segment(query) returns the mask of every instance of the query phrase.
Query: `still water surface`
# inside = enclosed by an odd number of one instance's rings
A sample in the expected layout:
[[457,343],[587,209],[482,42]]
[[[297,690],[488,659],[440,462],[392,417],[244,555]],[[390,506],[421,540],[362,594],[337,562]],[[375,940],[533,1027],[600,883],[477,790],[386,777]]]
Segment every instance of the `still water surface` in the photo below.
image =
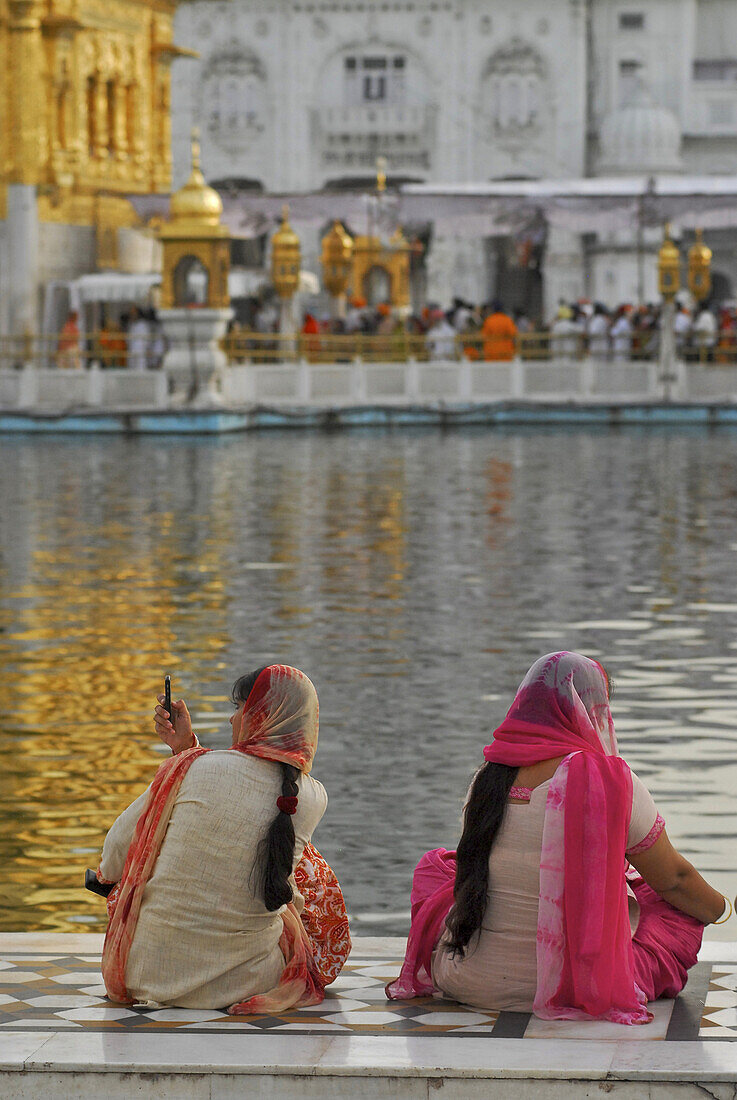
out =
[[614,715],[622,751],[652,791],[678,846],[726,893],[737,889],[734,863],[737,799],[737,441],[733,433],[695,430],[494,430],[319,434],[272,432],[219,440],[5,439],[0,447],[0,930],[103,930],[104,903],[81,888],[84,867],[95,866],[107,826],[150,780],[162,756],[149,716],[165,670],[188,702],[203,744],[223,748],[228,742],[229,688],[236,675],[272,660],[298,665],[315,680],[321,703],[321,734],[315,773],[328,788],[331,805],[314,839],[339,874],[357,933],[398,935],[406,931],[411,870],[424,848],[456,845],[462,797],[491,729],[502,719],[522,675],[539,654],[562,647],[601,658],[615,678]]

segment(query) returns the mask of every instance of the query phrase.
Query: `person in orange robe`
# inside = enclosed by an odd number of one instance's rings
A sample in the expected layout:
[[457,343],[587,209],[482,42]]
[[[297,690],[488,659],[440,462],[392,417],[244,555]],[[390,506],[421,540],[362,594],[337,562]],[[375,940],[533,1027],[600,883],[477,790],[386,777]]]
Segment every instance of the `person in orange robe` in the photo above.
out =
[[495,300],[491,305],[490,311],[483,323],[482,332],[484,340],[483,347],[483,360],[510,360],[515,357],[516,345],[517,327],[511,317],[504,312],[501,302]]

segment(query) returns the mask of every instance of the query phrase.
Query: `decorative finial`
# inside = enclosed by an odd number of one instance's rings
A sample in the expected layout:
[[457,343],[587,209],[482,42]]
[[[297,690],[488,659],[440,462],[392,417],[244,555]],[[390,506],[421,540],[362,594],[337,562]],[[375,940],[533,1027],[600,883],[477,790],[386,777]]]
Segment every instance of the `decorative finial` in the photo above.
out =
[[282,227],[287,227],[289,224],[289,204],[285,203],[282,207]]
[[378,156],[376,162],[377,173],[376,178],[376,188],[378,193],[383,193],[386,189],[386,178],[387,158],[383,156]]
[[201,171],[200,148],[200,144],[199,140],[200,134],[198,127],[193,127],[191,131],[191,149],[192,167],[194,171]]

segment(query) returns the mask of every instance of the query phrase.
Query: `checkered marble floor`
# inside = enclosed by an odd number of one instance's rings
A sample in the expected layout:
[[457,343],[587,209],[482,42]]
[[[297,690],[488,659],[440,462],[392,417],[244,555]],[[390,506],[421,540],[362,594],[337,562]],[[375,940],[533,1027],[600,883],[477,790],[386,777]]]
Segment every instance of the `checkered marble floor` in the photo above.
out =
[[[209,1032],[296,1033],[313,1036],[334,1033],[366,1035],[436,1036],[544,1039],[623,1039],[623,1027],[603,1022],[542,1021],[523,1013],[485,1012],[437,997],[404,1002],[387,1002],[383,991],[386,982],[398,975],[400,957],[372,958],[354,954],[321,1005],[273,1016],[229,1017],[225,1012],[168,1008],[155,1010],[114,1005],[108,1001],[100,978],[100,954],[27,952],[3,951],[0,955],[0,1032],[61,1032],[110,1033]],[[693,970],[686,990],[674,1001],[660,1001],[653,1006],[655,1020],[648,1026],[624,1029],[631,1040],[737,1040],[737,965],[701,962]]]

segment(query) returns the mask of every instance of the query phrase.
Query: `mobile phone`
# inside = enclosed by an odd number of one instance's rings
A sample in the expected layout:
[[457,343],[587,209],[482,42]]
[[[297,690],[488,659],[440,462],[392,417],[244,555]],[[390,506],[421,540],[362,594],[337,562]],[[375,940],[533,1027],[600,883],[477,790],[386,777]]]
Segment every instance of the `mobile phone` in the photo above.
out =
[[172,710],[171,693],[171,677],[167,674],[164,679],[164,692],[165,698],[163,706],[169,715],[169,719],[172,725],[175,726],[174,715]]
[[113,884],[103,884],[98,881],[96,874],[92,869],[87,869],[85,873],[85,888],[103,897],[107,897],[113,888]]

